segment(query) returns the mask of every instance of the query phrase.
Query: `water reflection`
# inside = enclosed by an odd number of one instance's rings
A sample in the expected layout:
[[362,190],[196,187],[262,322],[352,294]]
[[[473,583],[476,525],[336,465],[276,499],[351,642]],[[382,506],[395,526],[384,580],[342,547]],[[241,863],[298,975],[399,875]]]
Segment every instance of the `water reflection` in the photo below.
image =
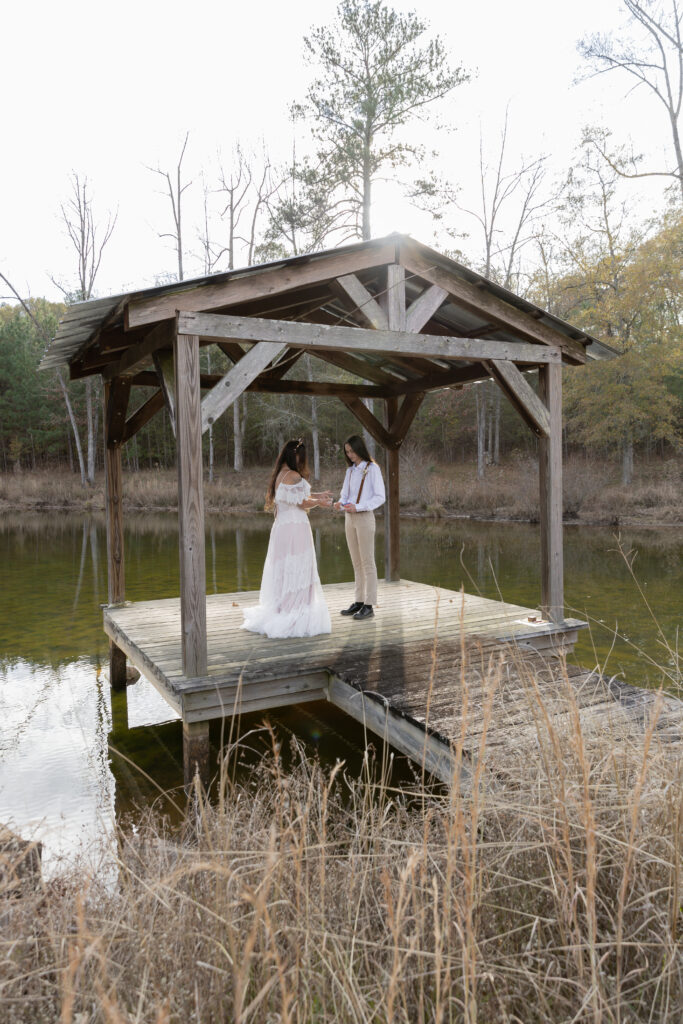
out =
[[[157,800],[173,816],[173,803],[162,799],[160,791],[182,794],[182,742],[180,725],[164,701],[145,679],[128,689],[127,695],[111,694],[106,678],[107,640],[101,628],[100,602],[107,600],[105,526],[102,518],[59,513],[0,517],[0,550],[4,574],[0,594],[0,820],[44,841],[47,870],[60,856],[89,848],[93,837],[110,831],[113,821]],[[660,675],[646,659],[663,664],[670,658],[637,590],[612,531],[574,527],[566,529],[566,605],[579,617],[596,621],[592,638],[582,638],[576,658],[590,666],[596,658],[612,672],[623,671],[630,682],[659,683]],[[410,579],[535,606],[539,595],[538,528],[529,525],[406,520],[402,520],[402,574]],[[245,519],[209,517],[206,530],[207,588],[210,593],[258,589],[270,526],[269,517],[258,515]],[[176,519],[173,515],[128,516],[125,542],[127,597],[133,601],[178,595],[178,548]],[[626,531],[620,540],[625,551],[636,550],[635,570],[664,635],[674,641],[679,611],[673,596],[681,593],[681,531]],[[326,704],[284,709],[271,717],[284,740],[294,734],[330,764],[341,757],[357,772],[366,740],[362,729]],[[319,513],[311,518],[322,581],[332,583],[352,578],[342,519]],[[213,757],[222,746],[221,723],[212,724]],[[244,717],[242,730],[255,730],[263,719],[261,714]],[[383,573],[383,531],[377,534],[378,568]],[[614,627],[626,633],[633,647],[622,641],[612,644]],[[257,732],[254,758],[270,737]],[[250,755],[244,753],[242,770],[249,771]]]

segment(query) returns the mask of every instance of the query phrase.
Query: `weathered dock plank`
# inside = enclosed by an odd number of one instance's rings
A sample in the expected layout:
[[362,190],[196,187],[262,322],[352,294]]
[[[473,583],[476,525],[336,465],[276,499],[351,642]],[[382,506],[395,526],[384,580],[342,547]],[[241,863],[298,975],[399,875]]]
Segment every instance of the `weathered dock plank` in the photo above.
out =
[[[550,727],[565,732],[577,718],[589,733],[609,715],[645,719],[655,697],[621,686],[550,655],[571,648],[583,623],[572,618],[561,623],[541,621],[538,610],[404,580],[380,583],[376,617],[362,624],[338,615],[353,599],[353,587],[347,582],[324,587],[332,618],[332,634],[317,637],[271,640],[241,629],[244,608],[259,600],[256,592],[207,596],[207,664],[205,674],[190,680],[183,674],[179,602],[176,598],[105,608],[104,623],[107,633],[188,724],[315,700],[329,700],[442,780],[449,781],[457,769],[460,784],[466,784],[485,732],[487,757],[494,756],[499,771],[509,758],[538,742],[539,730]],[[675,733],[683,705],[676,701],[662,721]]]

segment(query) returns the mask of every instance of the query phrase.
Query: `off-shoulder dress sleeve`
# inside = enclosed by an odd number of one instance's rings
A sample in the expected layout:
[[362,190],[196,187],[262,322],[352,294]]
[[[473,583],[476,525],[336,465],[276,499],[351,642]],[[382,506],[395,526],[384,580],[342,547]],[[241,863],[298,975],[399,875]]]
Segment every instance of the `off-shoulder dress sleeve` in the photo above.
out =
[[302,479],[295,484],[290,485],[282,483],[278,486],[275,495],[275,502],[280,503],[294,505],[299,505],[310,496],[311,489],[310,485],[306,480]]

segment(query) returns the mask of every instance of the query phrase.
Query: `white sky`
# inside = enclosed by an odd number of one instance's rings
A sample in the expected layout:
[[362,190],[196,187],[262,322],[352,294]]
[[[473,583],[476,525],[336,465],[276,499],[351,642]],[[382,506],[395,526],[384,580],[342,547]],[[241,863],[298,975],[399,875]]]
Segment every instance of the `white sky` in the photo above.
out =
[[[158,275],[175,271],[174,254],[158,233],[170,227],[168,200],[158,193],[163,181],[148,166],[174,167],[186,130],[191,132],[183,170],[196,182],[188,196],[186,223],[188,247],[196,249],[200,169],[210,174],[220,150],[227,168],[234,143],[257,146],[263,138],[273,158],[284,159],[291,149],[288,104],[303,97],[312,72],[304,65],[302,39],[311,26],[331,22],[337,0],[256,0],[250,4],[213,0],[121,0],[107,6],[83,0],[25,0],[4,5],[0,20],[3,44],[0,72],[4,150],[0,173],[0,270],[24,293],[59,298],[50,274],[67,285],[75,284],[75,260],[61,223],[59,206],[68,197],[70,171],[89,177],[97,219],[118,208],[118,224],[103,259],[95,291],[100,294],[150,286]],[[435,136],[443,167],[463,186],[463,204],[476,202],[479,130],[494,145],[510,101],[510,160],[549,153],[557,174],[566,169],[584,123],[608,123],[619,141],[633,138],[639,151],[653,152],[668,141],[664,111],[638,92],[626,97],[629,84],[612,76],[573,86],[580,64],[575,41],[588,32],[611,29],[622,21],[620,0],[574,0],[570,5],[544,0],[481,0],[478,5],[430,0],[393,0],[395,9],[415,10],[448,45],[453,62],[479,72],[473,83],[456,89],[440,113],[458,131]],[[431,244],[431,226],[385,187],[376,187],[372,232],[406,231]],[[187,257],[186,277],[202,272],[200,264]],[[656,201],[654,189],[641,200],[645,214]]]

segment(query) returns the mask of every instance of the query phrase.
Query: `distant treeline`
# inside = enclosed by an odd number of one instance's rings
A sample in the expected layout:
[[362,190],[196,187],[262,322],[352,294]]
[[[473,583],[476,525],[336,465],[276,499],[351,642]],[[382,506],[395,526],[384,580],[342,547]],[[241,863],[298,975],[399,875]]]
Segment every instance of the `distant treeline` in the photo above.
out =
[[[680,432],[683,391],[681,267],[683,263],[683,218],[672,211],[636,246],[600,260],[576,259],[574,271],[557,276],[539,273],[526,294],[545,308],[613,345],[620,353],[620,358],[565,370],[565,450],[612,454],[622,459],[627,478],[634,451],[647,456],[675,452]],[[53,333],[65,306],[38,299],[29,301],[32,318],[21,305],[0,305],[0,470],[7,472],[58,464],[79,470],[74,434],[56,373],[36,370],[45,347],[45,337]],[[240,399],[238,411],[228,411],[204,439],[207,467],[211,456],[215,469],[269,462],[282,441],[290,435],[316,435],[321,456],[331,455],[347,435],[359,431],[358,423],[337,399],[248,393]],[[446,389],[427,396],[406,440],[428,459],[440,462],[476,460],[484,451],[484,464],[494,464],[512,452],[533,452],[536,440],[492,382],[456,391]],[[172,466],[176,447],[165,411],[155,417],[125,448],[124,463],[130,469]],[[87,445],[88,400],[84,381],[67,385],[83,451]],[[101,385],[91,385],[93,452],[95,469],[102,464]],[[203,368],[215,373],[228,368],[227,359],[214,348],[202,351]],[[339,370],[338,380],[353,378]],[[311,373],[316,374],[316,360],[311,358]]]

